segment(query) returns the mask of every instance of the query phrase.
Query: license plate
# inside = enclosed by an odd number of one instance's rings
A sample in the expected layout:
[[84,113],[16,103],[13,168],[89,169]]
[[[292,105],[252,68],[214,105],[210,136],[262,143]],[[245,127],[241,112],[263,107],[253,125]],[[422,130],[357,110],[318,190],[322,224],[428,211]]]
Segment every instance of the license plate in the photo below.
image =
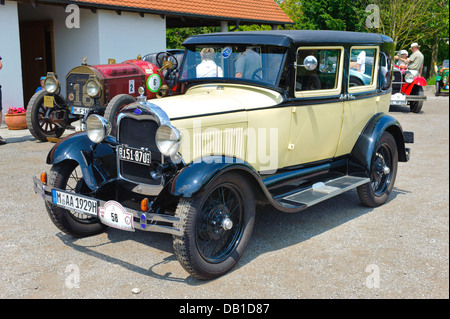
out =
[[118,146],[117,151],[118,156],[119,160],[127,161],[144,165],[148,165],[148,167],[151,163],[151,153],[152,152],[139,149],[131,148],[123,146]]
[[390,104],[393,105],[407,105],[406,97],[404,95],[397,93],[391,96],[391,100]]
[[85,214],[90,215],[97,216],[98,210],[98,201],[90,198],[70,193],[57,190],[53,189],[52,192],[52,202],[57,205],[66,209],[75,211],[76,212]]
[[129,231],[134,231],[133,213],[127,213],[125,209],[120,203],[113,201],[107,201],[104,206],[99,209],[98,217],[102,223],[108,226],[119,229]]
[[89,108],[77,107],[71,107],[71,113],[73,114],[84,115],[88,113]]
[[54,106],[53,96],[44,96],[44,107],[49,108],[53,108]]

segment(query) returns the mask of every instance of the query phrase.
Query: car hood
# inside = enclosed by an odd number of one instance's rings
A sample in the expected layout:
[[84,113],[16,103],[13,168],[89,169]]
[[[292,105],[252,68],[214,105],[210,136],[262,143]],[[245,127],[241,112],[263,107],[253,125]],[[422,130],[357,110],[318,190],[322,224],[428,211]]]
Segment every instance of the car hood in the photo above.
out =
[[283,99],[281,94],[273,90],[246,85],[234,84],[209,84],[207,85],[198,85],[190,88],[185,94],[172,97],[167,97],[155,100],[150,100],[149,102],[158,106],[165,111],[169,118],[172,120],[218,114],[268,107],[281,103]]

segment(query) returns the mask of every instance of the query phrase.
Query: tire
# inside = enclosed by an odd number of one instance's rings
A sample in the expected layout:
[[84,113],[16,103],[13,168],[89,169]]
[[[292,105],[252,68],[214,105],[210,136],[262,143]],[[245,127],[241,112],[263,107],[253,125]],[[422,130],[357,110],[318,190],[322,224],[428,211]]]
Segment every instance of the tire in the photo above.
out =
[[[52,121],[44,118],[49,108],[44,107],[44,96],[48,93],[45,91],[39,91],[34,94],[30,100],[27,106],[27,110],[26,115],[27,126],[31,134],[37,139],[43,142],[48,142],[48,137],[53,138],[58,138],[64,133],[65,129],[60,127],[54,123],[50,122]],[[59,94],[54,96],[54,98],[59,105],[64,105],[64,98]]]
[[[85,237],[99,234],[105,230],[106,226],[100,223],[98,219],[94,217],[88,217],[85,215],[70,211],[47,202],[46,203],[46,207],[51,220],[59,229],[65,233],[75,237]],[[78,164],[74,161],[64,161],[64,162],[54,165],[50,171],[48,184],[52,187],[58,188],[64,190],[70,190],[80,194],[85,194],[90,192],[90,189],[85,184]]]
[[357,187],[357,192],[360,199],[363,204],[370,207],[377,207],[383,205],[388,199],[392,191],[395,181],[397,172],[398,158],[397,144],[393,136],[388,132],[384,132],[378,143],[375,151],[372,156],[372,160],[370,174],[370,182]]
[[111,99],[110,101],[107,105],[104,115],[105,118],[110,122],[112,127],[111,134],[115,136],[117,132],[117,118],[118,114],[123,107],[136,101],[133,97],[127,94],[120,94]]
[[440,94],[441,92],[441,90],[440,81],[436,81],[435,88],[436,88],[435,93],[436,96]]
[[[411,101],[410,104],[410,108],[411,112],[415,113],[419,113],[421,110],[423,105],[423,101]],[[414,91],[414,95],[424,96],[424,92],[423,87],[419,86],[417,86],[417,87]]]
[[201,193],[193,198],[181,198],[174,215],[182,218],[183,235],[174,237],[173,244],[175,255],[185,270],[195,277],[204,280],[216,278],[230,271],[236,264],[243,254],[250,239],[254,224],[255,208],[255,201],[253,189],[247,180],[237,173],[230,172],[218,177]]

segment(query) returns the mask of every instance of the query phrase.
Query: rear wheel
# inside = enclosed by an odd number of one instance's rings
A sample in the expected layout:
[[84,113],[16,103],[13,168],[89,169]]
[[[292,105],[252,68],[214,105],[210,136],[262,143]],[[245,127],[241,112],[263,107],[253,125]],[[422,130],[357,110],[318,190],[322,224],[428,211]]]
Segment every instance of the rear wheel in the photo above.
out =
[[[62,208],[47,202],[46,203],[46,207],[49,215],[53,223],[62,231],[75,237],[84,237],[98,234],[104,231],[107,228],[96,218]],[[51,169],[49,176],[48,184],[52,187],[80,194],[88,194],[90,190],[85,183],[78,163],[71,161],[67,161],[54,165]]]
[[216,178],[203,192],[191,199],[182,198],[179,203],[175,214],[183,220],[183,236],[174,236],[174,248],[176,256],[183,267],[194,276],[201,279],[210,279],[218,277],[226,273],[234,267],[243,254],[251,236],[254,224],[255,206],[254,195],[251,185],[241,175],[234,173],[228,173]]
[[396,142],[393,136],[388,132],[384,132],[379,141],[372,157],[372,161],[370,171],[370,182],[357,188],[357,192],[362,203],[367,206],[374,207],[383,205],[388,199],[392,191],[396,177],[398,162],[398,154]]
[[[26,117],[27,122],[27,126],[31,134],[37,139],[41,141],[46,142],[48,137],[53,138],[58,138],[64,133],[65,129],[59,126],[53,122],[51,115],[52,112],[56,112],[54,108],[48,108],[44,106],[44,98],[48,93],[45,91],[39,91],[34,94],[28,103]],[[64,105],[64,98],[59,94],[54,96],[53,96],[55,103],[59,105]]]

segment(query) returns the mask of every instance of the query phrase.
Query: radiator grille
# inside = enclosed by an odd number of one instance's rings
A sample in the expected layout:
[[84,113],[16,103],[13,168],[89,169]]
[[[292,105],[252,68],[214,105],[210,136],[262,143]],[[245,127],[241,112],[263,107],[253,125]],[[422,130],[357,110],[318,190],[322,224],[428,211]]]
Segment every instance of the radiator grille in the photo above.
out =
[[[135,148],[146,148],[152,152],[152,162],[162,163],[162,155],[157,148],[155,138],[158,127],[158,123],[152,120],[137,120],[133,118],[125,117],[120,120],[118,143]],[[162,181],[159,179],[153,179],[150,175],[151,168],[148,166],[125,161],[119,161],[119,170],[122,177],[135,182],[153,185],[160,185]]]

